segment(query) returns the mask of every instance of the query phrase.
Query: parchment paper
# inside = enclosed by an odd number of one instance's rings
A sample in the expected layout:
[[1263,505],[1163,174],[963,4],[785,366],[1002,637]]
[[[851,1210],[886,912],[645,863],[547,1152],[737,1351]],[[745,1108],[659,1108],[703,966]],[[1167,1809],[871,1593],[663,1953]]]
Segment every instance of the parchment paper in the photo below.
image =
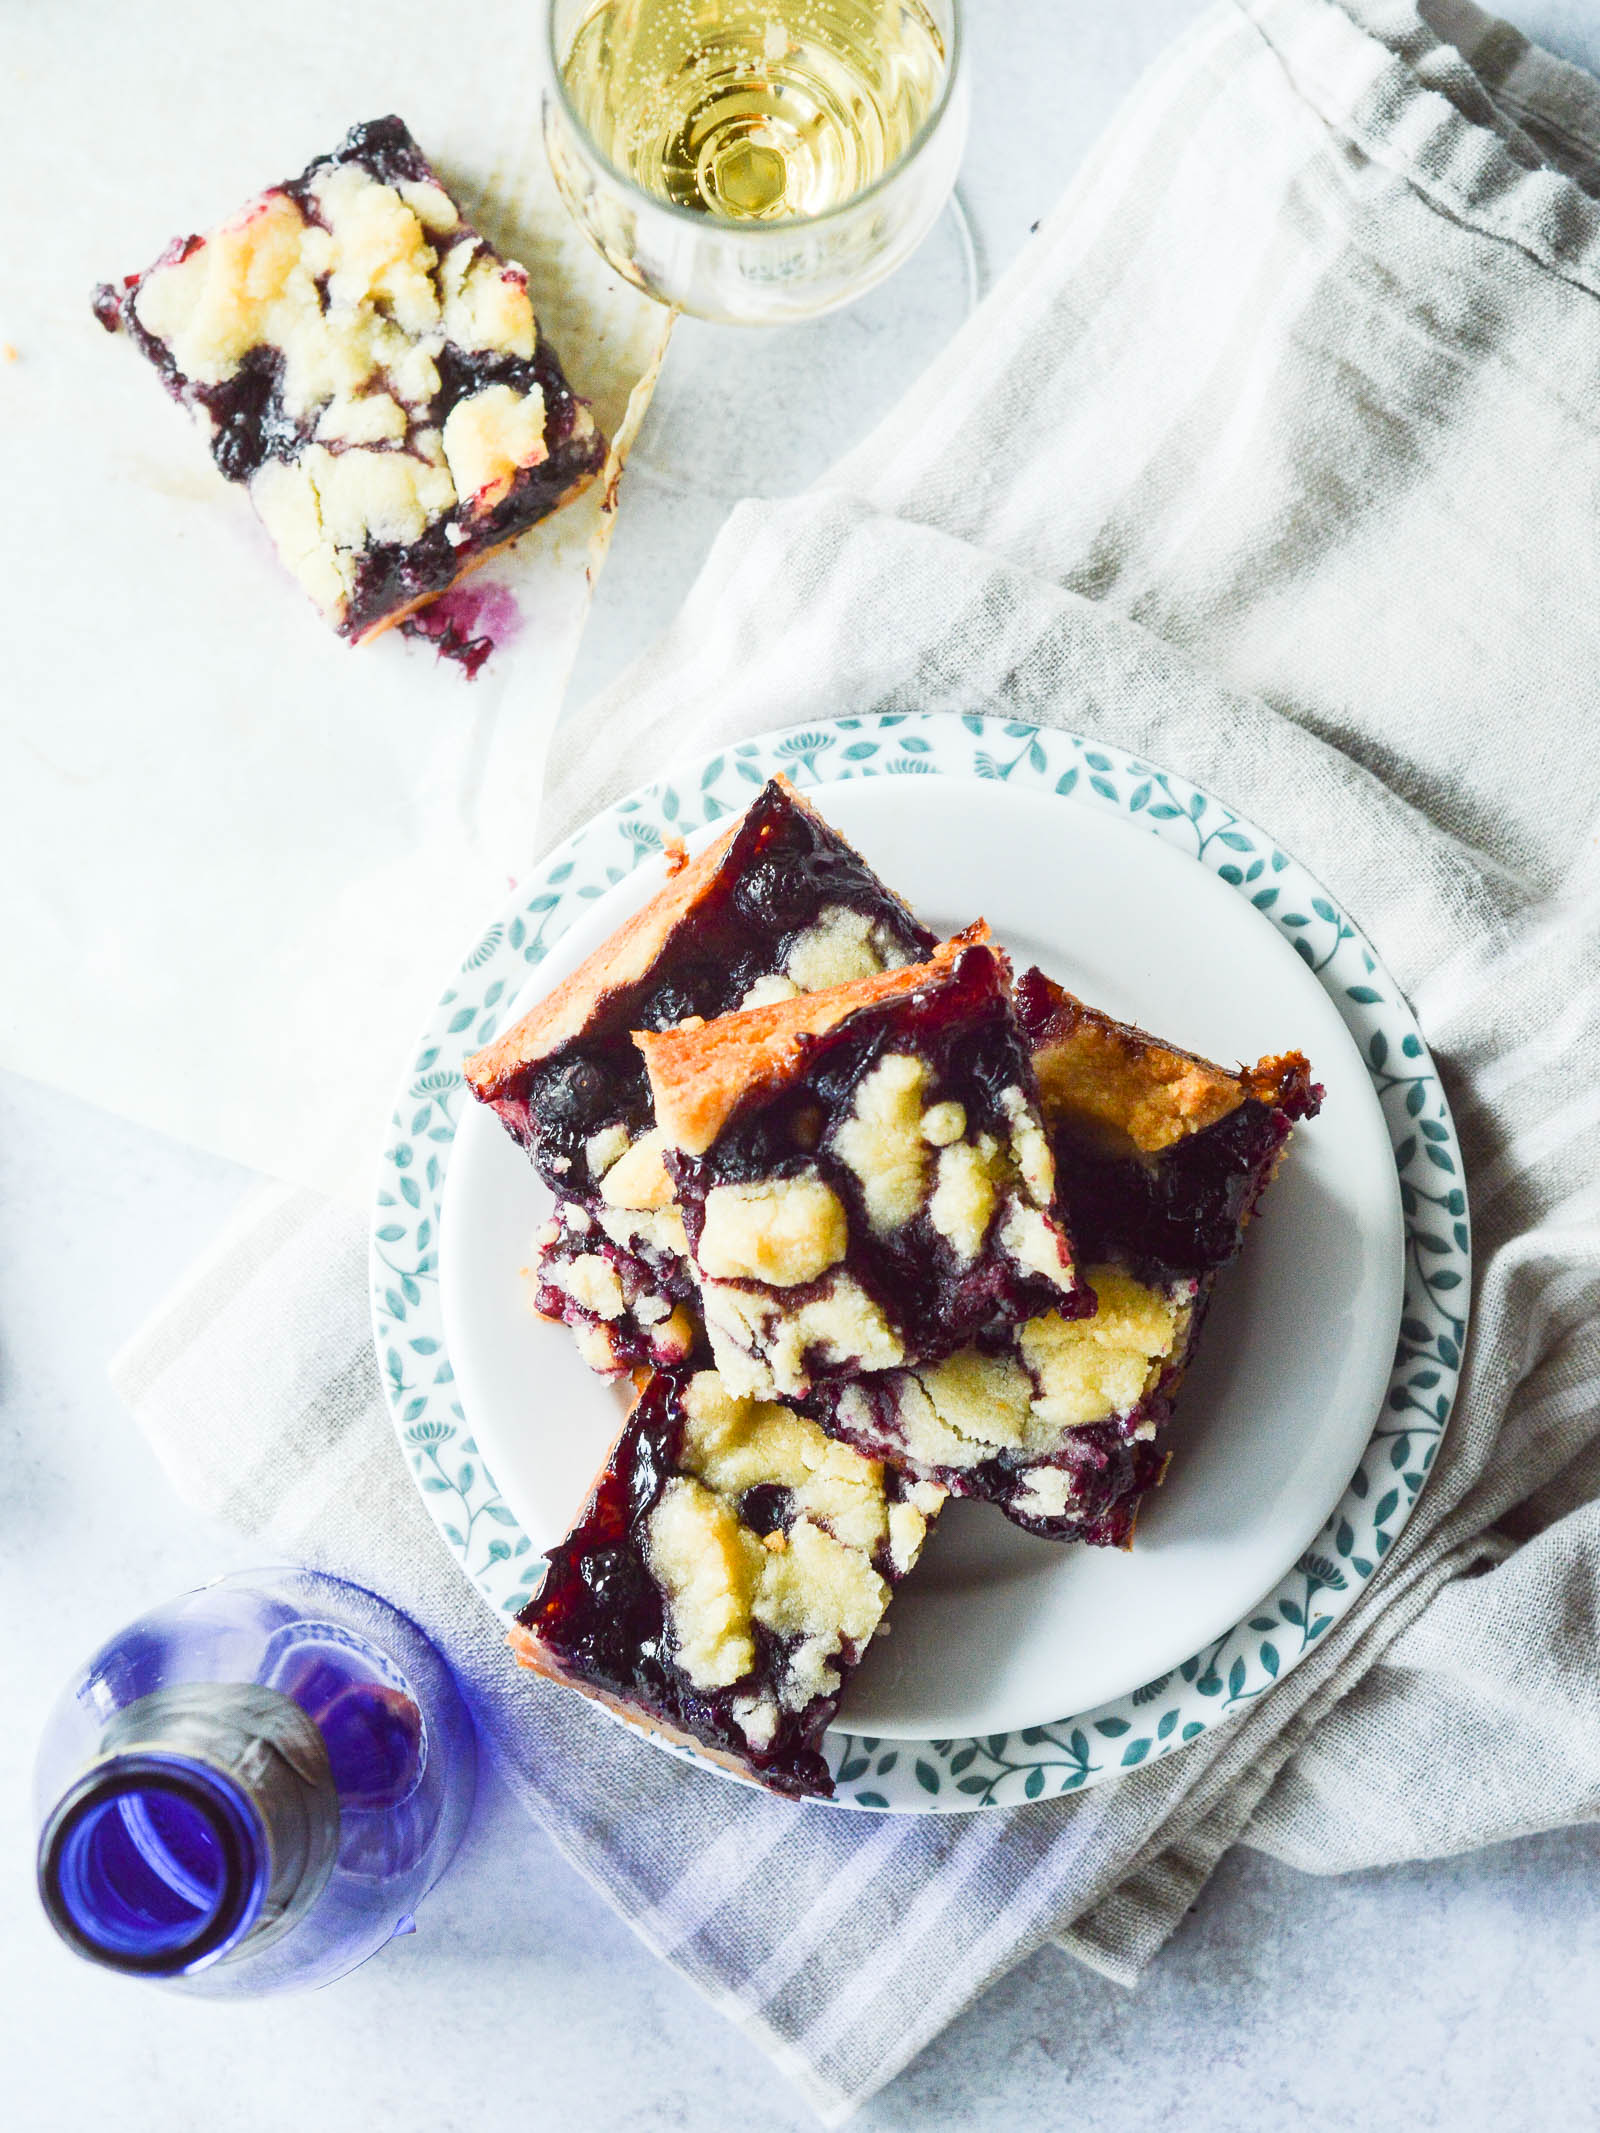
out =
[[610,437],[643,410],[669,316],[611,274],[564,213],[538,139],[538,7],[380,7],[27,4],[0,5],[0,221],[17,249],[1,282],[0,390],[6,564],[0,582],[0,1063],[261,1170],[363,1201],[390,1092],[411,1034],[477,926],[530,857],[545,751],[611,525],[602,481],[479,576],[510,588],[523,624],[472,683],[429,645],[392,634],[359,651],[334,637],[278,563],[245,498],[215,472],[200,437],[129,343],[105,335],[88,308],[93,284],[147,265],[174,234],[206,228],[336,143],[354,122],[397,110],[485,233],[528,267],[540,321]]

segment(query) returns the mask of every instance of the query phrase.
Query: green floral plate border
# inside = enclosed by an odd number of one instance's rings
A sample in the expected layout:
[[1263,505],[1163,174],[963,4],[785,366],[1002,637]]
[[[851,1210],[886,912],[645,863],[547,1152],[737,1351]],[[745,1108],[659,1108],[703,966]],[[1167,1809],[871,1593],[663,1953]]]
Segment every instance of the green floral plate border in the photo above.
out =
[[456,1393],[440,1305],[437,1248],[443,1190],[462,1092],[460,1063],[491,1035],[533,968],[583,909],[676,835],[738,812],[774,770],[805,786],[880,775],[973,775],[1057,795],[1067,804],[1121,814],[1196,857],[1287,935],[1337,1005],[1366,1062],[1392,1133],[1406,1221],[1406,1302],[1387,1402],[1345,1495],[1298,1564],[1250,1616],[1172,1672],[1094,1710],[1013,1734],[911,1743],[832,1732],[827,1747],[841,1805],[932,1813],[1011,1805],[1078,1790],[1174,1752],[1272,1687],[1348,1610],[1404,1524],[1433,1464],[1458,1383],[1470,1286],[1470,1238],[1459,1151],[1445,1095],[1407,1003],[1356,928],[1320,886],[1261,831],[1213,796],[1108,744],[1052,729],[973,716],[898,714],[836,722],[740,742],[608,808],[546,859],[474,945],[420,1040],[399,1098],[381,1168],[371,1248],[372,1304],[377,1351],[392,1417],[426,1505],[463,1570],[493,1607],[510,1616],[524,1603],[542,1565],[485,1468]]

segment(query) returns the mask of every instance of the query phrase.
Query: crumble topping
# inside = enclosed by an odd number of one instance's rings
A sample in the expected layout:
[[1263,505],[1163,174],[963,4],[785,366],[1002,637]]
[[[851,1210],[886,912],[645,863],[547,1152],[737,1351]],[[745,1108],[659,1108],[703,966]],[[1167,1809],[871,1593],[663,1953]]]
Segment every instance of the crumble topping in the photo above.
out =
[[869,912],[840,904],[826,906],[814,922],[791,943],[781,970],[757,976],[737,1005],[743,1010],[852,982],[888,969],[902,967],[914,959],[912,952],[881,919]]
[[[895,1445],[922,1467],[947,1471],[975,1467],[999,1451],[1021,1445],[1027,1432],[1029,1384],[1026,1375],[1006,1360],[969,1349],[919,1373],[895,1373],[881,1388],[892,1408]],[[864,1387],[851,1383],[839,1395],[837,1414],[843,1427],[876,1437],[873,1405]]]
[[[307,225],[293,201],[278,192],[269,195],[180,258],[147,273],[133,299],[134,316],[147,331],[167,345],[182,373],[203,383],[218,383],[231,374],[247,351],[265,339],[289,353],[298,347],[302,356],[285,380],[285,398],[303,412],[344,385],[352,390],[373,368],[369,359],[352,376],[348,343],[335,352],[340,375],[323,390],[308,395],[305,375],[321,315],[313,271],[301,253]],[[317,232],[322,269],[329,246],[326,232]]]
[[[588,1137],[585,1143],[585,1156],[592,1178],[601,1179],[618,1164],[630,1147],[630,1139],[626,1127],[618,1122],[601,1129]],[[612,1202],[619,1205],[635,1204],[621,1198]]]
[[662,1368],[687,1361],[694,1349],[696,1334],[695,1324],[685,1306],[678,1304],[673,1307],[660,1331],[660,1338],[653,1344],[657,1360]]
[[1168,1293],[1146,1286],[1114,1267],[1098,1266],[1088,1276],[1099,1302],[1093,1317],[1072,1321],[1048,1314],[1025,1323],[1019,1335],[1021,1350],[1036,1387],[1031,1409],[1038,1420],[1054,1428],[1070,1428],[1133,1409],[1145,1395],[1163,1360],[1176,1352],[1187,1336],[1188,1311]]
[[781,1716],[777,1700],[769,1694],[757,1697],[740,1697],[732,1700],[731,1710],[750,1747],[759,1752],[769,1749],[776,1738]]
[[[1006,1450],[1038,1458],[1059,1450],[1064,1432],[1129,1416],[1157,1385],[1165,1365],[1187,1345],[1192,1305],[1191,1296],[1148,1287],[1115,1267],[1095,1266],[1086,1275],[1099,1300],[1094,1316],[1075,1320],[1044,1313],[1016,1328],[1007,1348],[994,1352],[970,1346],[939,1362],[891,1374],[877,1391],[892,1412],[894,1441],[923,1469],[971,1468]],[[871,1396],[852,1384],[840,1393],[837,1414],[844,1428],[875,1442],[878,1435]]]
[[250,482],[253,503],[282,557],[316,603],[331,615],[339,612],[354,590],[357,562],[368,543],[406,545],[419,541],[432,521],[456,502],[449,474],[403,452],[353,447],[336,453],[312,443],[296,462],[268,459]]
[[810,1390],[811,1367],[890,1370],[904,1360],[904,1348],[883,1312],[848,1271],[827,1275],[814,1293],[796,1302],[708,1277],[701,1287],[707,1329],[719,1369],[732,1390],[759,1396],[781,1393],[798,1398]]
[[336,613],[349,595],[354,581],[353,558],[341,555],[324,537],[318,495],[309,472],[285,461],[267,460],[251,483],[252,501],[283,562],[299,580],[316,605],[326,613]]
[[941,1425],[976,1443],[995,1445],[1021,1442],[1026,1435],[1032,1386],[1026,1372],[1011,1355],[993,1355],[969,1348],[920,1371],[916,1377]]
[[855,1093],[852,1115],[838,1125],[831,1140],[834,1154],[858,1179],[871,1226],[879,1235],[904,1226],[913,1219],[922,1205],[927,1148],[922,1136],[922,1092],[928,1076],[924,1061],[914,1056],[890,1052],[881,1057],[861,1081]]
[[439,278],[443,302],[443,328],[448,339],[459,346],[476,351],[503,351],[526,358],[533,357],[537,329],[525,275],[520,269],[502,265],[473,237],[454,245],[444,257]]
[[793,980],[779,973],[769,973],[755,979],[737,1004],[739,1010],[743,1011],[797,996],[802,990]]
[[944,1501],[944,1491],[929,1483],[915,1482],[906,1485],[906,1496],[888,1505],[888,1543],[891,1566],[896,1577],[905,1576],[915,1564],[925,1539],[929,1522]]
[[814,923],[793,942],[785,959],[784,972],[797,992],[816,992],[874,974],[887,967],[896,967],[907,958],[890,943],[880,943],[872,914],[843,905],[826,906]]
[[[600,1196],[611,1206],[649,1211],[671,1206],[675,1194],[662,1157],[666,1139],[660,1128],[653,1128],[632,1142],[614,1159],[603,1179]],[[626,1144],[627,1130],[620,1125],[607,1130],[621,1134]]]
[[[736,1399],[713,1371],[691,1377],[681,1397],[687,1423],[678,1459],[683,1467],[724,1497],[736,1498],[757,1487],[776,1485],[791,1491],[794,1510],[823,1523],[837,1539],[871,1556],[888,1534],[883,1468],[847,1445],[828,1437],[817,1424],[781,1404]],[[783,1553],[784,1535],[769,1532],[764,1538],[768,1547]]]
[[317,442],[333,445],[361,445],[399,442],[406,434],[407,416],[399,402],[383,391],[355,399],[337,398],[329,402],[318,419],[315,434]]
[[488,512],[509,492],[518,471],[537,465],[548,456],[545,440],[545,414],[542,394],[536,386],[521,394],[506,384],[493,384],[478,394],[459,400],[444,421],[441,446],[457,494],[475,512]]
[[617,1353],[613,1337],[607,1323],[579,1318],[570,1322],[575,1345],[582,1361],[598,1375],[615,1376],[624,1365]]
[[715,1186],[707,1195],[697,1256],[702,1273],[718,1279],[751,1279],[786,1288],[808,1284],[846,1256],[848,1227],[844,1206],[823,1179],[811,1174]]
[[1056,1180],[1054,1157],[1038,1115],[1021,1088],[1013,1086],[1001,1091],[1000,1105],[1009,1125],[1012,1153],[1025,1183],[1034,1199],[1042,1205],[1049,1205],[1055,1196]]
[[384,306],[400,328],[414,339],[439,324],[440,306],[432,272],[439,260],[419,215],[392,186],[381,183],[357,164],[347,163],[319,173],[309,187],[324,227],[314,235],[308,230],[300,245],[303,264],[315,275],[325,275],[330,318],[339,307]]
[[[681,1388],[683,1428],[678,1465],[648,1519],[648,1565],[667,1598],[669,1633],[676,1662],[699,1690],[731,1687],[756,1667],[758,1624],[786,1647],[771,1687],[733,1701],[733,1715],[754,1748],[771,1742],[779,1711],[799,1709],[840,1687],[836,1660],[856,1653],[875,1632],[891,1594],[890,1582],[873,1564],[886,1549],[894,1576],[910,1569],[945,1492],[925,1483],[893,1496],[883,1468],[784,1406],[734,1397],[714,1372],[701,1372]],[[755,1490],[786,1492],[786,1525],[762,1534],[744,1521],[737,1506]]]
[[732,1505],[692,1477],[670,1479],[648,1522],[648,1563],[667,1598],[675,1660],[697,1688],[710,1689],[730,1686],[753,1668],[755,1656],[751,1605],[765,1555],[758,1538],[742,1525]]
[[321,173],[309,188],[323,221],[309,221],[289,193],[274,190],[175,260],[157,266],[144,277],[132,301],[138,323],[167,346],[180,373],[201,384],[221,384],[260,346],[276,350],[283,361],[281,392],[285,412],[303,422],[328,401],[352,401],[386,370],[418,402],[439,391],[435,361],[446,340],[433,271],[439,260],[416,213],[400,194],[351,163]]
[[1069,1468],[1054,1466],[1039,1466],[1027,1471],[1022,1486],[1008,1507],[1012,1512],[1031,1519],[1046,1520],[1063,1518],[1079,1494],[1077,1479]]
[[675,1205],[656,1210],[616,1209],[602,1208],[595,1219],[604,1234],[621,1249],[631,1250],[646,1247],[664,1256],[687,1260],[688,1244],[681,1214]]
[[577,1302],[600,1318],[612,1319],[622,1316],[625,1304],[620,1277],[613,1266],[598,1254],[586,1254],[571,1261],[566,1267],[555,1270],[553,1277]]
[[1064,1257],[1060,1232],[1039,1209],[1015,1197],[1010,1200],[1001,1232],[1001,1244],[1015,1261],[1066,1291],[1073,1291],[1078,1286],[1074,1274]]
[[395,188],[430,235],[446,235],[460,227],[461,218],[454,203],[440,186],[430,181],[401,179]]
[[958,1140],[942,1147],[938,1155],[935,1187],[928,1204],[929,1220],[951,1245],[963,1266],[971,1263],[980,1253],[992,1219],[996,1200],[994,1172],[999,1149],[991,1136],[981,1134],[975,1142]]
[[890,1599],[891,1588],[864,1554],[837,1539],[821,1526],[801,1517],[791,1529],[788,1548],[778,1555],[763,1552],[762,1573],[752,1606],[754,1618],[779,1635],[800,1640],[789,1661],[779,1701],[796,1708],[839,1687],[841,1678],[830,1663],[845,1644],[860,1647],[872,1636]]
[[952,1099],[933,1104],[922,1114],[921,1127],[922,1138],[932,1147],[942,1148],[962,1139],[966,1132],[966,1116],[964,1106]]
[[[1046,1135],[1023,1089],[1012,1085],[1000,1092],[999,1105],[1008,1127],[1008,1151],[991,1134],[980,1132],[969,1138],[966,1107],[949,1098],[923,1106],[931,1077],[927,1063],[914,1055],[891,1052],[882,1056],[857,1085],[852,1113],[833,1130],[831,1150],[858,1180],[873,1233],[883,1236],[907,1225],[923,1210],[964,1267],[976,1260],[987,1240],[1003,1191],[1009,1204],[1000,1242],[1023,1266],[1069,1291],[1075,1283],[1047,1215],[1055,1190],[1054,1162]],[[1010,1189],[1018,1179],[1034,1206],[1029,1208]],[[932,1191],[928,1191],[929,1150],[937,1150]]]

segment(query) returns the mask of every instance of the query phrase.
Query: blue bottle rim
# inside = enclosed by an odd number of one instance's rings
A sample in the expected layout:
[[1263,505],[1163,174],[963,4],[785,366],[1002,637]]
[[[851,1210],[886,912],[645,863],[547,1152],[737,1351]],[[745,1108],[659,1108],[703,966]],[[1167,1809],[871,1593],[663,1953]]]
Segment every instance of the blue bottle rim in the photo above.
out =
[[[87,1770],[60,1799],[41,1832],[37,1863],[38,1890],[45,1912],[61,1938],[78,1953],[107,1967],[146,1977],[181,1976],[218,1961],[241,1943],[259,1921],[270,1881],[271,1858],[265,1829],[248,1794],[219,1769],[196,1758],[144,1751],[111,1757]],[[220,1871],[191,1932],[142,1949],[132,1937],[95,1932],[91,1925],[95,1902],[83,1887],[76,1856],[85,1840],[86,1826],[121,1801],[155,1794],[197,1813],[216,1842]]]

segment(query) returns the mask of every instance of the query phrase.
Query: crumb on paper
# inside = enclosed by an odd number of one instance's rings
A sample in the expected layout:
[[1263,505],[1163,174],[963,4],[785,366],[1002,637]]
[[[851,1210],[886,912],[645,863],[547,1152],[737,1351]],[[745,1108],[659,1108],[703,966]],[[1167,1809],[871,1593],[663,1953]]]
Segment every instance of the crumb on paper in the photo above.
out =
[[0,360],[10,364],[19,361],[19,352],[16,346],[8,341],[0,342]]
[[664,847],[664,854],[669,877],[676,876],[689,862],[689,855],[686,843],[681,836],[674,835],[667,838]]

